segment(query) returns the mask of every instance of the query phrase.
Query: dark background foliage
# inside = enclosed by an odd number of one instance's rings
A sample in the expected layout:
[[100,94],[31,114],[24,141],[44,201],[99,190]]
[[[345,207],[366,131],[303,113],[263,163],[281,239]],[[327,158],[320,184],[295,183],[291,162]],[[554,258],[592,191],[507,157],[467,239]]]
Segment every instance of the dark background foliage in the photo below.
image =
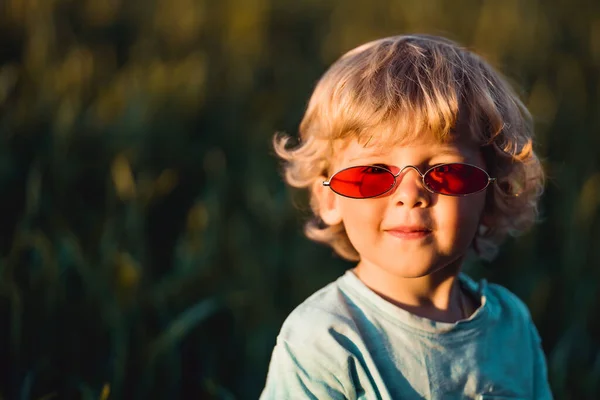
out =
[[285,188],[269,142],[275,131],[295,133],[312,88],[327,66],[346,50],[378,37],[409,32],[443,34],[476,50],[509,76],[536,118],[537,147],[550,178],[542,205],[543,221],[527,235],[508,241],[495,262],[471,262],[469,273],[507,286],[527,303],[542,335],[553,390],[558,399],[600,399],[600,197],[600,98],[600,3],[590,0],[568,1],[384,0],[369,2],[358,0],[221,0],[4,0],[0,2],[0,270],[0,397],[5,399],[98,398],[181,398],[256,399],[263,385],[273,342],[284,317],[302,300],[351,266],[301,236],[301,226],[308,213],[305,196]]

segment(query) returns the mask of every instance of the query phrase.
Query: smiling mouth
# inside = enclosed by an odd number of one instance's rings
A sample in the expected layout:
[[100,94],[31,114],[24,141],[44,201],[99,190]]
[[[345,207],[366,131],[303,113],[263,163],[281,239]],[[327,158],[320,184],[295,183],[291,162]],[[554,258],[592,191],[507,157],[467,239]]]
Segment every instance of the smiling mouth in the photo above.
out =
[[392,229],[385,231],[389,234],[395,237],[402,239],[421,239],[427,237],[431,235],[432,231],[428,229]]

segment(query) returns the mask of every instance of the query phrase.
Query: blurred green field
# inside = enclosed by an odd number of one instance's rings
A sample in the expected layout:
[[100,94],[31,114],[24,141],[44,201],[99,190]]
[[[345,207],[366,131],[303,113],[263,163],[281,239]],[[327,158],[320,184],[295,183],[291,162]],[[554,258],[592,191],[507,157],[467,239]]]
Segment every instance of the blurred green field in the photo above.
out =
[[542,208],[543,221],[528,234],[506,243],[495,262],[470,262],[469,273],[507,286],[528,304],[544,342],[552,388],[557,399],[599,399],[600,391],[600,3],[595,1],[529,0],[482,1],[470,0],[380,0],[369,2],[358,0],[147,0],[5,0],[0,3],[0,393],[0,399],[179,399],[256,399],[264,383],[270,353],[282,320],[298,303],[351,266],[302,236],[302,224],[308,213],[305,195],[286,189],[269,141],[276,131],[295,133],[313,86],[330,63],[347,50],[374,38],[408,32],[421,32],[445,35],[476,50],[507,75],[535,116],[538,150],[549,176]]

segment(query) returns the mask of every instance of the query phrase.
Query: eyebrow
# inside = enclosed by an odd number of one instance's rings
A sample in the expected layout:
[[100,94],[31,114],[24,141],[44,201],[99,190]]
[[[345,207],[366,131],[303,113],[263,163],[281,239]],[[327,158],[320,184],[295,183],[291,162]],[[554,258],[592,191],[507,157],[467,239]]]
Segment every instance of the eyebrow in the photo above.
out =
[[466,156],[464,153],[456,150],[444,149],[441,150],[436,152],[431,158],[433,158],[439,156]]
[[369,154],[366,154],[362,155],[349,159],[349,162],[352,162],[356,160],[368,158],[378,157],[383,157],[386,155],[379,153],[373,153]]

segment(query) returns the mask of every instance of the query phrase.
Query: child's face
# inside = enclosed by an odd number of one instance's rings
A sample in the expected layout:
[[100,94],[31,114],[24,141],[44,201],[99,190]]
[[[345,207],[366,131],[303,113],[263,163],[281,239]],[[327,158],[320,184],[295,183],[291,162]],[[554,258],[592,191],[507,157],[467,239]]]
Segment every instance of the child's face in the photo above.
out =
[[[329,224],[343,223],[349,238],[360,256],[362,273],[368,273],[369,269],[378,268],[397,277],[414,278],[428,275],[461,258],[469,247],[479,225],[485,203],[486,191],[460,197],[435,194],[424,188],[419,174],[409,167],[397,179],[397,185],[389,192],[379,197],[367,199],[350,199],[335,194],[326,188],[322,218]],[[380,164],[402,168],[407,165],[413,165],[423,172],[433,165],[445,163],[462,162],[486,168],[478,145],[459,141],[443,144],[431,139],[421,139],[408,145],[396,146],[388,149],[366,148],[354,141],[336,154],[332,172],[351,166]]]

